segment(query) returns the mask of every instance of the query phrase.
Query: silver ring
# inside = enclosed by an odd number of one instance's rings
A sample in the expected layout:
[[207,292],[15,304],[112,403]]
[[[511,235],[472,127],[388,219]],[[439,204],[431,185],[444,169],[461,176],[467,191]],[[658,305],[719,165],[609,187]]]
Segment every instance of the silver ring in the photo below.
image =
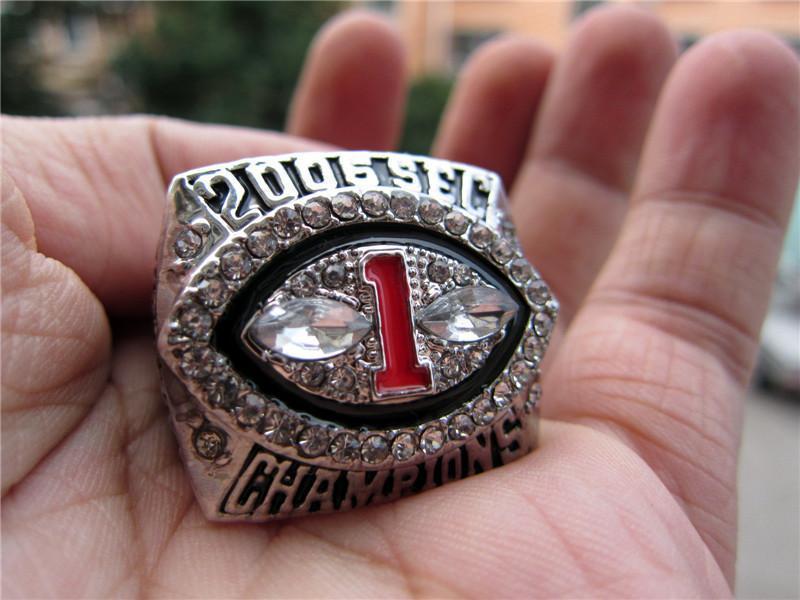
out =
[[164,394],[181,450],[200,505],[208,519],[261,521],[317,512],[335,512],[383,502],[486,471],[521,457],[533,448],[540,394],[539,367],[558,313],[558,303],[522,253],[506,210],[506,197],[498,174],[472,166],[420,156],[391,153],[329,152],[250,158],[181,173],[171,183],[155,293],[156,331]]

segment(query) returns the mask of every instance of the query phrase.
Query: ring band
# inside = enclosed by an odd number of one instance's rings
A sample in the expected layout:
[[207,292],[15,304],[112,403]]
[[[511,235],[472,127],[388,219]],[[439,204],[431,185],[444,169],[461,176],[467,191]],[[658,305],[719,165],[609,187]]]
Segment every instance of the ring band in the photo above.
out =
[[172,180],[158,266],[155,299],[156,330],[163,389],[183,458],[205,516],[214,520],[260,521],[310,513],[341,511],[394,499],[488,470],[520,457],[533,449],[540,394],[539,367],[557,316],[558,303],[522,253],[506,210],[506,196],[499,176],[487,170],[443,160],[395,153],[325,152],[244,159],[181,173]]

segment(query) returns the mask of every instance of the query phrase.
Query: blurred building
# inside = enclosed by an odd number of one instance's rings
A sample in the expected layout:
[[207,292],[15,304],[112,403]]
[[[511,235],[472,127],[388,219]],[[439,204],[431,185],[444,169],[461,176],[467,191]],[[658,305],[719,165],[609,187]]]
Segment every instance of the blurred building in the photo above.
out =
[[[555,2],[491,0],[462,1],[446,0],[396,1],[391,5],[408,45],[412,73],[416,75],[454,72],[480,43],[501,32],[512,32],[536,37],[556,49],[563,47],[567,38],[570,22],[581,13],[605,2],[564,0]],[[714,0],[696,1],[674,0],[610,0],[619,3],[641,6],[660,16],[677,35],[681,44],[687,46],[706,34],[729,29],[747,27],[761,28],[776,33],[800,50],[800,3],[792,0]]]

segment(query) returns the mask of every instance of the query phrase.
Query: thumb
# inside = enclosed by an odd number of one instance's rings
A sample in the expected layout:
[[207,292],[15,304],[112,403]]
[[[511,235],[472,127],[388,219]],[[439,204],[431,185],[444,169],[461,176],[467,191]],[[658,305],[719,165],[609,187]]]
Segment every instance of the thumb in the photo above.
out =
[[110,351],[110,330],[102,305],[73,271],[61,263],[37,252],[32,218],[24,198],[9,176],[4,175],[1,210],[2,234],[2,408],[2,495],[26,476],[84,417],[107,380]]

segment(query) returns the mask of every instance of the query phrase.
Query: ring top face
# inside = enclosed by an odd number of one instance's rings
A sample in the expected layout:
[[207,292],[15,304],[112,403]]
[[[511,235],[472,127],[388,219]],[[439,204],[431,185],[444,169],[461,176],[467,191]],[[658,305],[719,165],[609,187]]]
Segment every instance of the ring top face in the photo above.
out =
[[[267,518],[312,510],[314,501],[264,510],[251,507],[256,454],[269,464],[289,464],[352,480],[353,498],[365,497],[375,475],[416,468],[414,481],[385,493],[386,499],[505,463],[531,448],[525,415],[535,412],[539,396],[538,368],[559,308],[545,284],[523,256],[503,208],[504,193],[497,175],[474,167],[407,155],[355,152],[299,155],[244,160],[186,173],[173,180],[156,296],[157,330],[166,391],[186,459],[198,490],[208,489],[208,477],[226,480],[224,499],[199,496],[209,517]],[[338,510],[333,493],[321,486],[318,511],[327,497]],[[457,454],[466,464],[455,470],[442,462]]]

